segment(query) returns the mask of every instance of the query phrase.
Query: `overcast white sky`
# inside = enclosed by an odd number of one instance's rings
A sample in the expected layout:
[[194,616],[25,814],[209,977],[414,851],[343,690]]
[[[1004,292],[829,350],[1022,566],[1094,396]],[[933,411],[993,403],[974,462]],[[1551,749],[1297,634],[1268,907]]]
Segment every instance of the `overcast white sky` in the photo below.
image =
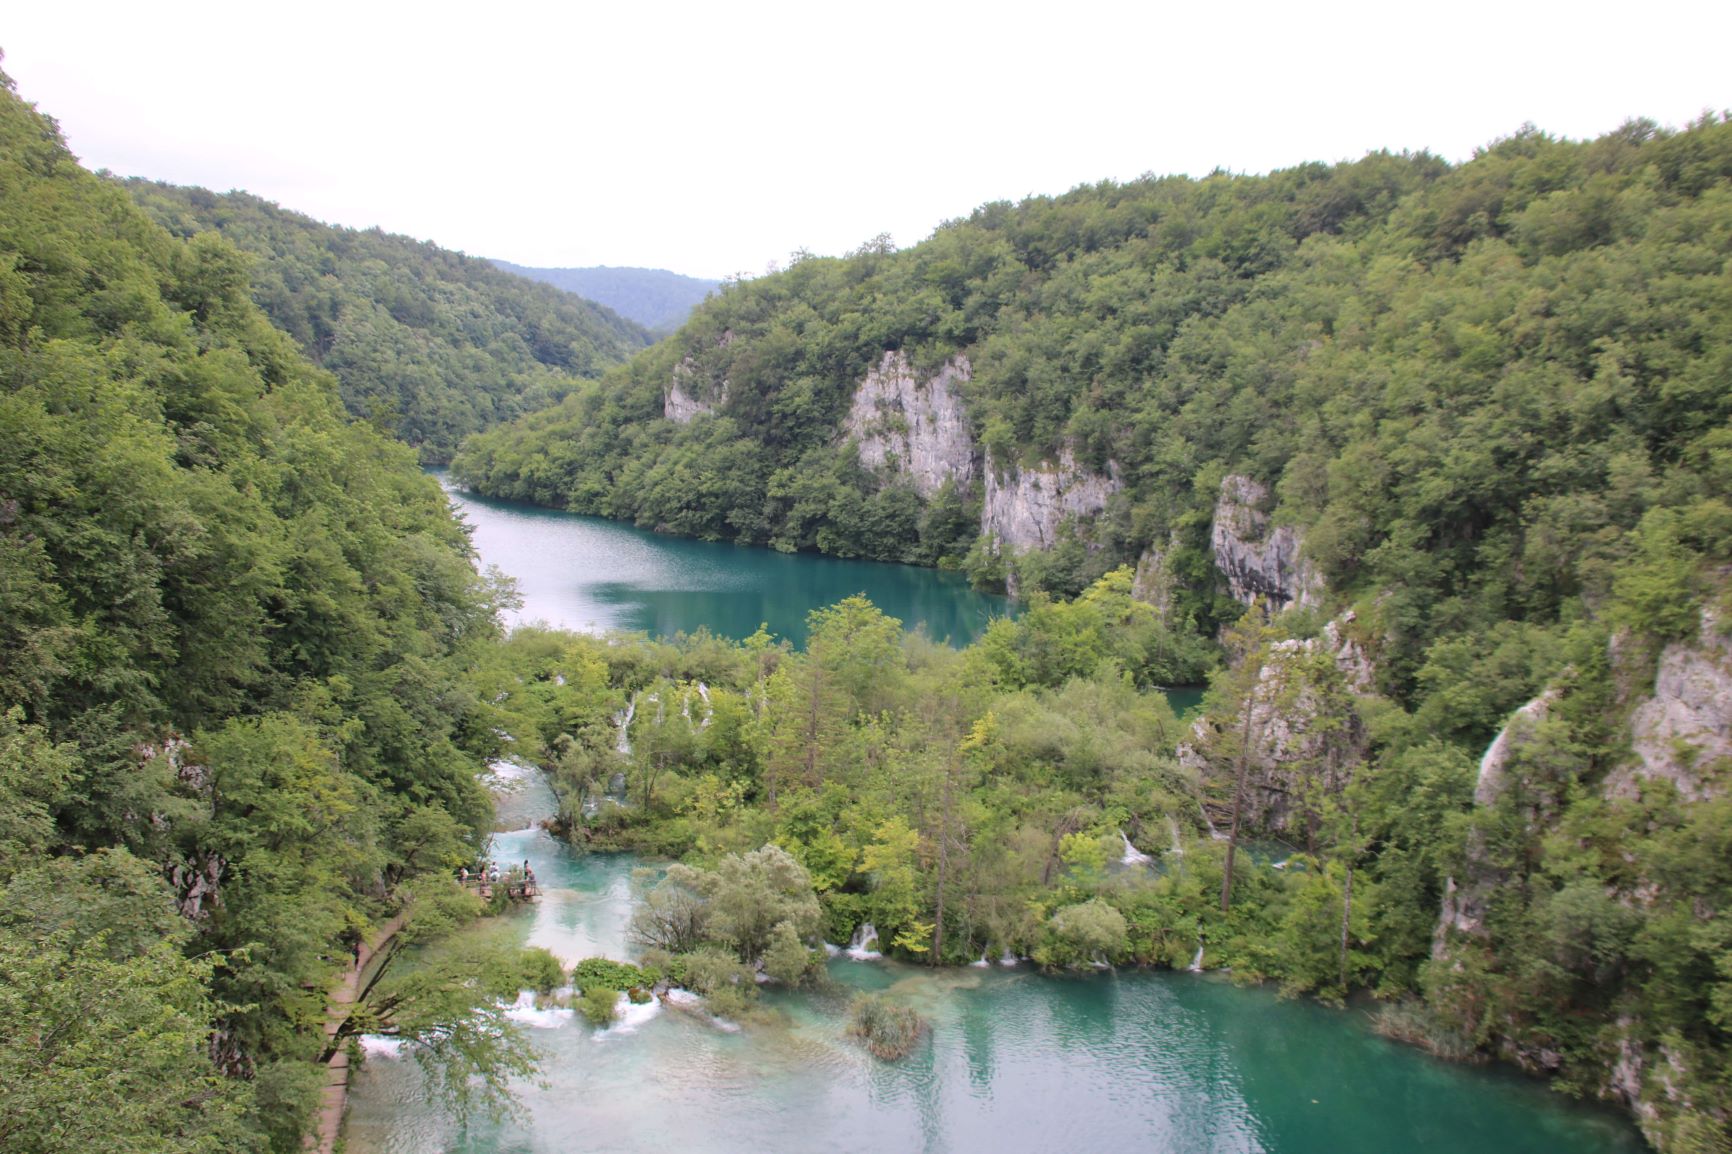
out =
[[905,246],[982,203],[1148,173],[1264,172],[1310,159],[1345,160],[1378,148],[1427,149],[1453,160],[1529,121],[1558,136],[1595,136],[1638,114],[1673,126],[1732,105],[1732,2],[1584,3],[1106,3],[1060,0],[1041,5],[884,0],[856,3],[469,3],[449,11],[436,4],[56,1],[14,5],[0,24],[0,49],[22,95],[59,119],[72,148],[89,167],[220,189],[243,188],[324,220],[409,234],[470,253],[541,266],[643,265],[708,277],[758,271],[798,248],[836,255],[883,231]]

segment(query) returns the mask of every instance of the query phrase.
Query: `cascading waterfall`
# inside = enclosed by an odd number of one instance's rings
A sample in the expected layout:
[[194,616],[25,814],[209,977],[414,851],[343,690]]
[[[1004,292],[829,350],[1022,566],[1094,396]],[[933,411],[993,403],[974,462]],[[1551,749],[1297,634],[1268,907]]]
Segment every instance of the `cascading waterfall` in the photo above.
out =
[[1128,867],[1151,864],[1153,860],[1151,856],[1136,849],[1121,828],[1120,834],[1124,847],[1124,852],[1121,858],[1122,864]]
[[618,735],[615,747],[620,754],[630,757],[632,750],[629,737],[629,728],[634,718],[638,699],[638,694],[634,692],[625,710],[614,716],[618,729]]
[[1204,945],[1200,941],[1199,943],[1188,971],[1195,973],[1201,973],[1203,970]]
[[847,948],[844,952],[850,958],[863,961],[877,959],[883,955],[869,946],[878,942],[878,934],[873,923],[865,922],[856,929]]

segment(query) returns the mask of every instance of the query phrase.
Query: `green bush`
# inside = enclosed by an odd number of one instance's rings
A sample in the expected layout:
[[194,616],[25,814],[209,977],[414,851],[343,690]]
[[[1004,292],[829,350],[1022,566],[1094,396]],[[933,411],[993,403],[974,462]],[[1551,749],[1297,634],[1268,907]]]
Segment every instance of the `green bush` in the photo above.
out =
[[615,991],[653,985],[658,975],[652,975],[638,966],[605,958],[597,957],[581,960],[572,972],[572,983],[580,990],[587,991],[593,987],[603,987]]
[[870,1052],[879,1059],[889,1061],[899,1060],[911,1052],[928,1025],[915,1010],[880,993],[857,995],[851,1006],[848,1034],[861,1040]]
[[548,950],[538,947],[529,947],[522,951],[519,962],[523,985],[541,994],[550,993],[565,983],[566,973],[561,962]]
[[577,1001],[577,1008],[589,1022],[598,1027],[606,1027],[617,1017],[618,990],[596,985],[585,988]]

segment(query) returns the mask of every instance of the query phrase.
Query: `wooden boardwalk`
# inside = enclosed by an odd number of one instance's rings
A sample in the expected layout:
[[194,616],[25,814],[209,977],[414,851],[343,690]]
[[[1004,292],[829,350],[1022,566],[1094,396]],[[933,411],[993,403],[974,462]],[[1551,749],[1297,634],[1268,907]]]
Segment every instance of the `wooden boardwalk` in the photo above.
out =
[[[331,1049],[335,1044],[339,1031],[352,1012],[366,977],[381,953],[392,941],[405,923],[408,914],[403,912],[381,926],[361,944],[354,967],[347,971],[332,989],[329,998],[324,1029],[326,1048]],[[345,1109],[350,1070],[347,1047],[338,1046],[325,1064],[325,1081],[316,1127],[305,1139],[304,1148],[326,1154],[335,1154]]]
[[[324,1026],[325,1048],[334,1051],[325,1063],[325,1079],[316,1127],[304,1138],[304,1149],[322,1154],[335,1154],[345,1112],[350,1073],[348,1047],[335,1045],[340,1031],[353,1011],[354,1004],[375,969],[374,964],[403,928],[408,916],[406,910],[379,927],[361,943],[354,966],[346,971],[330,992]],[[500,881],[512,901],[527,901],[539,896],[539,888],[534,883],[520,877]],[[493,884],[472,877],[465,886],[476,891],[483,900],[492,900]]]

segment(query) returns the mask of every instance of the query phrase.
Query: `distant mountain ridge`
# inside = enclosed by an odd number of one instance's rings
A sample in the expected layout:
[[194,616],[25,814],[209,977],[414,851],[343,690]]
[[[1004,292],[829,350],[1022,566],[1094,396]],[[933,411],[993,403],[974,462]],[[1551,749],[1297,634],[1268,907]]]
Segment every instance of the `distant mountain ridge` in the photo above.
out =
[[582,268],[533,268],[493,259],[493,266],[520,276],[550,284],[603,305],[657,333],[670,333],[684,322],[694,307],[705,299],[722,282],[682,275],[667,270],[605,266]]

